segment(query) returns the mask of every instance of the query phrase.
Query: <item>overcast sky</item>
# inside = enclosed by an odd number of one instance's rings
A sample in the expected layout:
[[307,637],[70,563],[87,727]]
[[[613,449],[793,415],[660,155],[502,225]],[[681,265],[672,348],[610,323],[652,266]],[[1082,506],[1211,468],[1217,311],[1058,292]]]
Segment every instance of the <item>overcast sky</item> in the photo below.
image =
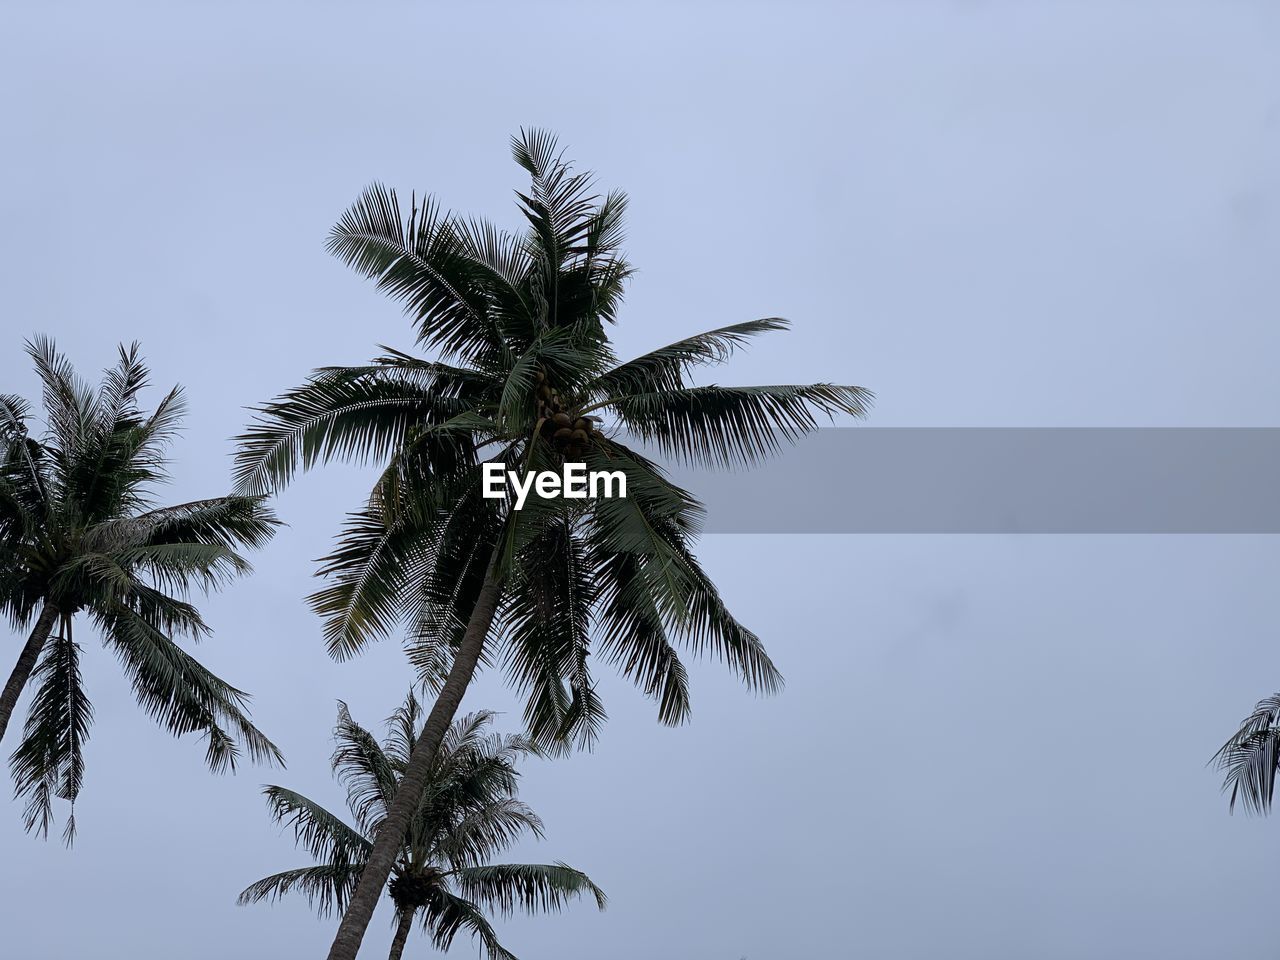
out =
[[[556,129],[574,157],[632,196],[628,251],[638,268],[616,340],[625,355],[721,324],[780,314],[796,325],[740,359],[722,382],[836,380],[874,388],[881,426],[1278,426],[1280,171],[1280,10],[1268,3],[969,3],[656,6],[353,4],[8,4],[0,14],[2,389],[36,396],[22,338],[50,333],[87,374],[108,364],[116,341],[140,339],[160,385],[185,383],[192,408],[169,495],[174,502],[224,492],[244,408],[300,381],[313,366],[366,360],[380,343],[411,345],[400,310],[322,249],[327,229],[370,180],[437,194],[445,205],[515,224],[508,139],[523,123]],[[1256,957],[1275,954],[1274,890],[1280,823],[1229,815],[1208,759],[1254,702],[1280,688],[1275,538],[1235,536],[724,536],[707,537],[699,552],[739,616],[764,636],[789,684],[767,701],[744,694],[714,662],[696,666],[692,725],[661,729],[652,704],[609,674],[601,677],[612,719],[595,754],[528,767],[524,795],[548,822],[548,839],[516,853],[581,866],[611,894],[610,908],[502,924],[509,947],[526,960],[767,960],[819,956],[922,960]],[[172,740],[141,716],[112,656],[82,635],[96,717],[74,851],[23,834],[18,803],[0,805],[0,953],[17,958],[322,957],[334,929],[296,902],[240,909],[234,895],[258,876],[307,862],[268,818],[258,785],[278,781],[340,808],[327,765],[336,699],[373,725],[397,705],[411,676],[394,641],[344,665],[331,663],[303,598],[343,512],[357,504],[369,475],[342,467],[304,477],[278,501],[289,527],[256,560],[257,574],[204,605],[216,635],[200,649],[208,664],[255,695],[255,717],[288,755],[288,770],[208,775],[198,743]],[[495,678],[485,678],[465,704],[519,712]],[[364,953],[385,956],[391,916],[383,905]]]

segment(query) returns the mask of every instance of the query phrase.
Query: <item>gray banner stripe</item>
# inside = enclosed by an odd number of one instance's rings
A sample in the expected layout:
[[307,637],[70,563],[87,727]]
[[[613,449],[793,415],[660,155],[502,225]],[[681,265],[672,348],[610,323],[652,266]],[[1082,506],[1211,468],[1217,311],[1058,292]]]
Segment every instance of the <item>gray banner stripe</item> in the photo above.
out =
[[727,473],[671,466],[671,478],[695,492],[708,507],[707,532],[733,533],[1280,533],[1280,428],[859,428],[825,428],[754,469]]

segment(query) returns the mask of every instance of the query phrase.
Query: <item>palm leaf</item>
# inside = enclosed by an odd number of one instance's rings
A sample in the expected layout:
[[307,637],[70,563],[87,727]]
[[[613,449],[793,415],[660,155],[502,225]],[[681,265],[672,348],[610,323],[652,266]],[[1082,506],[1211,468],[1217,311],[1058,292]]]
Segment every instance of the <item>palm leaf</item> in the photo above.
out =
[[470,258],[449,217],[431,200],[412,204],[408,216],[403,215],[395,192],[375,183],[347,210],[329,236],[328,250],[359,272],[377,281],[378,287],[403,303],[406,311],[418,324],[420,341],[426,346],[439,347],[445,357],[481,358],[504,354],[507,349],[502,333],[491,314],[483,283],[489,269]]
[[71,802],[71,809],[62,835],[68,847],[76,836],[74,806],[83,782],[84,766],[83,747],[88,738],[93,711],[84,691],[79,661],[80,649],[72,638],[68,620],[63,618],[60,628],[49,640],[33,676],[37,685],[20,743],[10,759],[17,797],[28,800],[23,816],[26,829],[47,837],[54,818],[53,799],[58,798]]
[[237,902],[242,905],[265,901],[274,901],[291,892],[302,893],[311,906],[324,918],[344,912],[358,881],[363,864],[322,864],[281,872],[256,881],[240,893]]
[[45,415],[51,437],[56,444],[63,469],[76,460],[92,440],[90,434],[95,403],[88,385],[76,375],[69,361],[58,352],[52,340],[39,336],[27,341],[26,349],[34,364],[42,386]]
[[571,900],[584,895],[592,896],[600,910],[606,908],[607,896],[585,874],[562,863],[551,864],[509,864],[469,867],[456,871],[454,877],[462,896],[508,917],[518,909],[528,912],[558,912]]
[[544,824],[532,809],[522,802],[510,797],[501,797],[468,810],[457,823],[439,833],[435,848],[437,855],[456,868],[483,863],[510,846],[518,839],[527,833],[539,838],[544,837]]
[[367,859],[372,846],[370,841],[321,805],[299,793],[279,786],[269,785],[263,789],[274,821],[294,830],[295,843],[300,844],[313,858],[337,864],[360,865]]
[[770,317],[714,329],[677,341],[619,365],[598,377],[589,386],[591,396],[600,401],[633,394],[685,389],[688,385],[685,378],[690,370],[699,366],[723,363],[752,338],[766,332],[788,329],[789,323],[781,318]]
[[1224,773],[1224,790],[1230,792],[1230,807],[1233,811],[1238,802],[1250,813],[1265,814],[1270,812],[1275,791],[1277,769],[1280,769],[1280,693],[1259,702],[1234,735],[1218,750],[1213,759]]
[[410,429],[416,425],[441,423],[469,408],[458,398],[467,383],[453,369],[440,364],[417,368],[390,365],[350,369],[333,368],[317,372],[303,385],[256,409],[255,420],[247,432],[236,439],[240,445],[233,475],[238,491],[260,495],[289,482],[298,468],[306,469],[335,458],[363,463],[387,458],[404,443]]
[[839,413],[865,418],[872,395],[861,387],[815,384],[738,387],[704,386],[627,395],[609,403],[625,427],[669,457],[688,463],[716,467],[748,466],[778,452],[784,443],[791,443],[818,428],[817,414],[833,419]]
[[175,616],[176,612],[156,610],[154,604],[140,612],[122,604],[115,604],[94,614],[109,645],[113,648],[132,683],[135,695],[145,712],[176,736],[197,732],[206,740],[206,763],[216,772],[235,768],[242,745],[255,762],[283,762],[279,749],[256,728],[246,714],[248,695],[224,682],[184,651],[157,625],[163,616]]
[[348,806],[363,831],[372,835],[389,808],[394,797],[398,774],[374,735],[353,720],[345,703],[339,702],[338,718],[334,733],[337,746],[332,756],[332,768],[348,791]]
[[512,683],[526,698],[524,717],[528,733],[541,748],[551,750],[575,742],[587,747],[593,743],[605,718],[587,664],[593,608],[598,594],[580,539],[574,535],[571,515],[561,507],[554,522],[543,527],[541,533],[521,549],[526,556],[507,586],[510,611],[502,620],[507,670]]
[[334,582],[307,598],[316,612],[324,619],[324,634],[330,655],[339,660],[347,659],[373,640],[386,635],[406,614],[407,591],[414,578],[427,568],[433,547],[431,524],[422,524],[416,512],[403,512],[388,523],[381,509],[367,509],[349,514],[335,550],[323,558],[318,575],[330,578]]
[[466,932],[479,941],[489,960],[518,960],[516,956],[502,946],[492,926],[478,907],[474,904],[441,888],[425,907],[423,913],[423,924],[437,950],[448,951],[459,933]]

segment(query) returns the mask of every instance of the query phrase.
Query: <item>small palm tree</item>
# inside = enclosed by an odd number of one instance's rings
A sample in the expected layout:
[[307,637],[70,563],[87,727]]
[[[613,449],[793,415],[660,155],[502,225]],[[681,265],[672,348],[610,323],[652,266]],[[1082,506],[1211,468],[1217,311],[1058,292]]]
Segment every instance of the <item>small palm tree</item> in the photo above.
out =
[[11,759],[18,794],[26,798],[25,825],[48,836],[55,797],[73,802],[64,835],[69,843],[75,831],[74,801],[80,791],[92,712],[82,684],[79,647],[71,630],[77,616],[86,616],[118,658],[142,707],[175,735],[198,731],[205,738],[207,764],[216,770],[234,767],[242,744],[254,760],[279,760],[277,748],[249,721],[246,695],[214,675],[175,642],[177,635],[198,639],[209,631],[198,610],[186,599],[193,588],[211,590],[250,569],[239,548],[260,546],[270,538],[278,522],[259,496],[231,496],[156,508],[151,489],[165,478],[166,451],[184,411],[181,388],[172,389],[149,415],[141,411],[136,400],[149,377],[136,345],[124,348],[96,391],[80,380],[49,340],[37,339],[26,346],[42,382],[46,430],[34,437],[29,406],[19,397],[0,394],[0,608],[17,626],[31,631],[0,697],[0,739],[28,681],[38,682],[20,743]]
[[[487,223],[444,213],[430,199],[403,212],[394,191],[372,186],[333,229],[329,249],[404,304],[431,359],[390,350],[367,366],[328,368],[261,409],[238,454],[237,489],[258,495],[280,487],[298,470],[334,458],[377,461],[385,470],[321,572],[333,582],[314,596],[333,656],[344,659],[404,622],[420,678],[439,692],[363,881],[340,925],[329,960],[353,960],[430,763],[479,664],[501,665],[526,697],[525,722],[539,747],[591,742],[605,716],[587,657],[609,661],[657,702],[659,720],[676,725],[689,717],[687,674],[679,651],[718,656],[754,690],[774,691],[782,679],[757,636],[733,617],[693,553],[703,508],[637,448],[637,439],[678,460],[725,470],[751,464],[819,426],[823,417],[864,416],[871,395],[863,388],[829,383],[735,387],[691,383],[693,369],[724,361],[752,338],[788,326],[781,318],[767,318],[709,330],[622,363],[612,350],[607,329],[617,318],[631,269],[621,252],[625,194],[597,195],[590,174],[574,173],[549,135],[530,131],[512,141],[515,159],[531,177],[530,190],[516,194],[527,231],[510,235]],[[626,475],[626,497],[594,500],[531,498],[522,510],[483,495],[482,460],[515,472],[560,471],[567,461]]]
[[1259,702],[1252,713],[1213,758],[1224,775],[1224,790],[1230,793],[1229,807],[1232,811],[1239,802],[1248,812],[1266,814],[1271,811],[1280,763],[1280,692]]
[[[493,960],[515,960],[499,942],[485,911],[509,915],[517,908],[531,912],[560,910],[570,899],[589,893],[603,910],[606,896],[585,874],[564,864],[494,864],[489,862],[526,832],[542,838],[544,825],[517,797],[517,759],[535,749],[525,738],[488,733],[494,714],[479,711],[454,722],[433,761],[425,789],[401,843],[386,893],[395,907],[395,933],[389,960],[398,960],[416,919],[438,949],[448,949],[459,932],[471,932]],[[388,737],[383,744],[352,719],[345,704],[339,706],[333,767],[345,787],[354,827],[309,798],[277,785],[264,789],[274,821],[293,827],[297,840],[319,863],[265,877],[241,892],[241,904],[272,900],[290,892],[299,892],[324,916],[344,912],[374,843],[370,839],[386,816],[420,731],[421,708],[412,693],[388,721]]]

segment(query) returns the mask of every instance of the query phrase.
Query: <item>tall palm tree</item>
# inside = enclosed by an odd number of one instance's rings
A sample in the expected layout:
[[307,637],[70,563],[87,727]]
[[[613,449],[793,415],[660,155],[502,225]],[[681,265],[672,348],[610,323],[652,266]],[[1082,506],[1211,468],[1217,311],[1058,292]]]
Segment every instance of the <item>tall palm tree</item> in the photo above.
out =
[[120,348],[119,359],[95,390],[82,381],[49,339],[37,339],[26,345],[44,389],[45,431],[33,436],[31,408],[18,396],[0,395],[0,607],[18,628],[31,630],[0,697],[0,739],[28,681],[37,682],[20,744],[11,759],[18,794],[26,799],[25,825],[48,836],[55,796],[73,803],[64,834],[69,843],[75,831],[74,802],[80,790],[92,711],[82,683],[79,646],[71,630],[77,616],[86,616],[119,660],[143,709],[175,735],[198,731],[206,741],[206,762],[215,770],[234,767],[242,745],[253,759],[280,759],[276,747],[249,721],[246,694],[215,676],[175,642],[175,637],[201,638],[209,629],[188,598],[192,588],[212,590],[250,569],[238,549],[260,546],[270,538],[278,522],[260,496],[228,496],[165,507],[153,504],[153,488],[165,478],[166,450],[179,425],[184,405],[180,387],[168,392],[149,415],[139,409],[138,396],[149,376],[136,345]]
[[1239,802],[1248,812],[1266,814],[1271,811],[1275,790],[1277,772],[1280,768],[1280,692],[1259,702],[1253,711],[1213,758],[1224,775],[1224,790],[1230,793],[1229,807],[1232,811]]
[[[604,718],[587,659],[599,653],[657,701],[660,721],[677,725],[689,716],[687,676],[676,647],[722,658],[753,690],[773,691],[781,679],[757,637],[732,616],[691,550],[703,510],[693,495],[671,483],[635,440],[677,460],[724,469],[748,465],[818,427],[820,416],[864,415],[871,395],[860,387],[828,384],[729,387],[692,384],[692,369],[723,361],[753,337],[787,327],[782,319],[766,318],[700,333],[622,363],[610,347],[607,325],[616,321],[631,269],[620,250],[626,197],[618,191],[597,195],[589,174],[575,173],[546,133],[530,132],[513,139],[513,154],[532,182],[516,199],[528,228],[518,235],[443,211],[429,198],[403,212],[395,192],[373,185],[344,215],[331,233],[329,249],[405,305],[426,358],[388,349],[367,366],[327,368],[260,409],[237,454],[237,489],[255,495],[279,488],[304,469],[335,457],[384,465],[367,503],[352,517],[322,571],[332,582],[312,597],[334,657],[345,658],[404,622],[411,658],[438,696],[337,936],[329,960],[353,960],[433,759],[478,664],[501,664],[527,699],[524,719],[539,746],[590,742]],[[626,497],[591,501],[532,497],[522,510],[482,494],[481,460],[512,470],[559,470],[567,460],[626,475]]]
[[[491,960],[514,960],[514,955],[501,946],[485,911],[510,915],[517,907],[530,912],[559,910],[571,899],[588,893],[603,910],[606,896],[585,874],[564,864],[496,864],[489,862],[527,832],[543,837],[543,822],[517,798],[517,760],[534,749],[525,738],[488,733],[494,714],[478,711],[453,723],[432,763],[424,791],[399,847],[386,893],[395,906],[395,932],[389,960],[399,960],[416,919],[438,949],[447,950],[459,932],[467,931],[480,941]],[[345,704],[339,706],[332,766],[347,789],[347,802],[354,826],[307,797],[277,785],[264,788],[274,821],[294,828],[295,838],[318,863],[263,878],[242,891],[238,902],[243,904],[276,899],[292,890],[303,894],[322,916],[344,912],[374,843],[369,839],[385,818],[421,728],[421,709],[412,692],[388,721],[388,737],[382,746],[370,732],[353,721]]]

